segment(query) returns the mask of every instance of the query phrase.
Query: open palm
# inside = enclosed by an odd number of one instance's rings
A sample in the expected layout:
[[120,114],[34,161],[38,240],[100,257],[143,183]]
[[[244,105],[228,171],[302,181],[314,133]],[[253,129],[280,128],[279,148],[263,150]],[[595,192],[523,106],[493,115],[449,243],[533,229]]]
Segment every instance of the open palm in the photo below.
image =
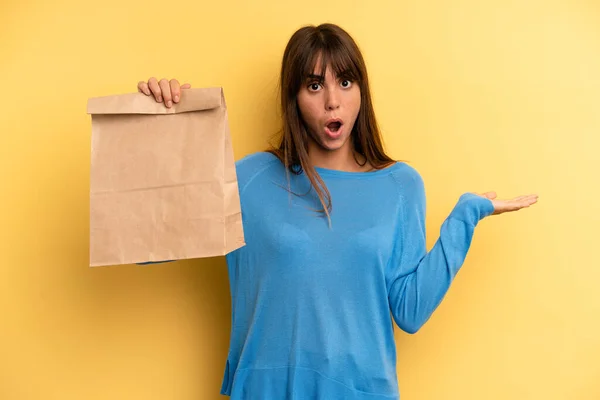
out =
[[512,199],[504,200],[497,199],[497,195],[494,191],[480,194],[481,193],[476,193],[480,196],[490,199],[493,203],[494,209],[493,215],[501,214],[506,212],[517,211],[523,208],[526,208],[536,203],[538,199],[538,195],[534,194],[526,195],[517,197]]

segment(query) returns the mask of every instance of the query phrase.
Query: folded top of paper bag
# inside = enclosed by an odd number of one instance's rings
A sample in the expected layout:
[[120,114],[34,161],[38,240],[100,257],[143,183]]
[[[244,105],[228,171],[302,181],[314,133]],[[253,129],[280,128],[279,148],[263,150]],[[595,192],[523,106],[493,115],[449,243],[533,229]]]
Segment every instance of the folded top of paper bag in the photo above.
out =
[[174,103],[172,107],[168,108],[161,102],[157,102],[153,96],[149,96],[142,93],[132,93],[91,98],[87,102],[87,114],[172,114],[213,109],[225,105],[222,88],[217,88],[201,88],[183,89],[181,92],[181,98],[178,103]]

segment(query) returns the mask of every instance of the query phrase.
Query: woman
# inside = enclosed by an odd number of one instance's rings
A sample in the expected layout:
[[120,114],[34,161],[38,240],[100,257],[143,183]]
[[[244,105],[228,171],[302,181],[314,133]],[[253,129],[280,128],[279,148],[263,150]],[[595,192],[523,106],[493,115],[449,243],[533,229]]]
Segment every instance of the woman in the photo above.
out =
[[[406,332],[415,333],[430,317],[443,298],[467,254],[476,225],[486,216],[525,208],[537,202],[537,195],[524,196],[508,201],[495,200],[495,194],[464,193],[441,227],[440,238],[430,252],[426,252],[424,184],[418,172],[406,163],[394,161],[384,152],[372,105],[367,74],[362,55],[352,38],[338,26],[328,24],[300,28],[291,38],[284,52],[281,73],[282,138],[279,147],[250,155],[236,163],[245,234],[248,245],[226,255],[232,300],[231,338],[221,393],[236,399],[347,399],[399,399],[395,362],[394,321]],[[138,84],[138,90],[170,107],[190,85],[154,78]]]

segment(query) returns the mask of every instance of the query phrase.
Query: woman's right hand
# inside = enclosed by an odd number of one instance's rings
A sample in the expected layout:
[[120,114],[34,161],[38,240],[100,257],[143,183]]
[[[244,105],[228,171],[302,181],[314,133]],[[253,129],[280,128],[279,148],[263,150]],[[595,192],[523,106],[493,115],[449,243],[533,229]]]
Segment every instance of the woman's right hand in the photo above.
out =
[[163,78],[159,82],[156,78],[152,77],[146,82],[141,80],[138,84],[138,91],[147,95],[148,96],[153,96],[157,102],[164,102],[165,106],[169,108],[171,107],[173,103],[178,103],[181,97],[181,90],[190,89],[191,85],[187,83],[180,86],[179,82],[175,79],[168,80]]

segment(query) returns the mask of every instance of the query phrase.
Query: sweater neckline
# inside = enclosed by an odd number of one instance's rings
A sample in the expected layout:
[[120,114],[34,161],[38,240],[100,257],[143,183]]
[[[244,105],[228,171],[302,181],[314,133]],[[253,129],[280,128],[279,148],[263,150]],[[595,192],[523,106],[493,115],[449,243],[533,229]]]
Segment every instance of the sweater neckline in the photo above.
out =
[[377,170],[365,172],[356,172],[346,171],[331,169],[320,167],[315,167],[315,170],[323,177],[327,176],[332,177],[348,178],[363,179],[368,179],[374,177],[388,174],[396,169],[400,167],[400,162],[395,162],[395,163],[385,168]]

